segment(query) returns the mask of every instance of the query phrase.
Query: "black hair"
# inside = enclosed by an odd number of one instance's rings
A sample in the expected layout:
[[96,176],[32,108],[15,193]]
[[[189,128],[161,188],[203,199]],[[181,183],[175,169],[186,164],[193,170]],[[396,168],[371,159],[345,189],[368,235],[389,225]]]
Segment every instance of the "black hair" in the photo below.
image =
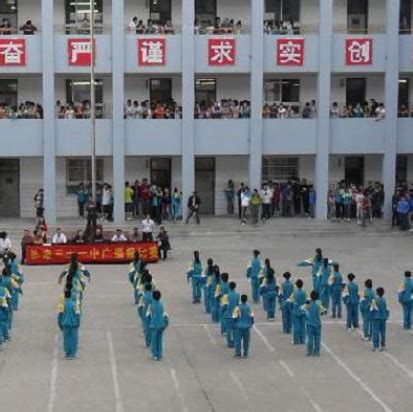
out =
[[134,256],[134,262],[136,262],[140,260],[140,256],[139,251],[135,251]]
[[296,282],[296,284],[297,288],[301,289],[302,288],[304,284],[302,280],[300,279],[299,278]]
[[324,267],[328,266],[329,260],[328,258],[323,258],[323,265]]
[[373,284],[372,280],[371,279],[367,279],[365,282],[365,286],[368,288],[372,288]]
[[78,264],[76,260],[75,262],[71,263],[69,270],[68,276],[74,277],[75,276],[78,269]]
[[152,296],[155,301],[159,301],[161,297],[161,292],[159,290],[155,290],[154,292],[153,290]]
[[227,282],[229,278],[229,274],[225,272],[221,274],[221,277],[222,281]]
[[152,284],[150,283],[146,283],[144,287],[145,289],[145,291],[151,291],[152,289]]
[[410,278],[411,276],[411,271],[405,271],[404,276]]
[[337,272],[339,271],[339,264],[335,263],[333,266],[334,271]]
[[264,263],[265,263],[266,266],[270,267],[271,266],[270,259],[268,258],[266,258]]
[[241,299],[240,297],[242,303],[246,303],[248,299],[248,296],[246,294],[242,294],[241,297]]
[[316,254],[316,255],[318,259],[322,259],[322,249],[320,248],[318,248],[315,250]]
[[146,272],[144,279],[144,283],[151,283],[152,281],[152,275],[148,272],[147,274]]
[[289,280],[291,277],[291,273],[289,272],[284,272],[283,277],[287,280]]
[[385,292],[383,287],[378,287],[376,290],[377,295],[380,297],[382,297],[384,295],[384,291]]
[[313,290],[310,295],[311,300],[315,301],[318,300],[319,296],[319,293],[317,291]]
[[232,290],[234,290],[236,287],[236,283],[233,281],[232,280],[229,284],[229,288]]
[[212,258],[208,258],[207,263],[208,266],[213,266],[213,262],[214,263]]
[[193,253],[195,261],[198,263],[200,261],[199,252],[200,251],[194,251]]
[[64,296],[66,299],[71,298],[72,294],[70,289],[66,289],[64,293]]
[[347,278],[351,281],[355,279],[355,275],[353,273],[349,273],[347,277]]
[[260,255],[260,251],[258,250],[254,250],[253,253],[255,257],[258,257]]

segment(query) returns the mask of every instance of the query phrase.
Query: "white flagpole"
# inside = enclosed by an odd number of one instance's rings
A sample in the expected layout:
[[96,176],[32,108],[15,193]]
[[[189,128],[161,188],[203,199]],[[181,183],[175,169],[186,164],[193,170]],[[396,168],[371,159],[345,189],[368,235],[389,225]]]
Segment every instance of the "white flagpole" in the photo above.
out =
[[95,48],[94,25],[94,0],[90,0],[90,31],[91,53],[90,78],[90,95],[91,99],[90,103],[91,105],[90,110],[91,132],[91,169],[92,191],[92,197],[95,202],[96,200],[96,109],[95,86]]

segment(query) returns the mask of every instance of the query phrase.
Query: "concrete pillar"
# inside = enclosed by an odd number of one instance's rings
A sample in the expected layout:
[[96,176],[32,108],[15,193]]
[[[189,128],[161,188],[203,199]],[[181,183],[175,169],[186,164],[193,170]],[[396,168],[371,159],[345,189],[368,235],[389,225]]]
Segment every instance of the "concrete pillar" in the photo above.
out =
[[262,28],[264,19],[264,0],[257,1],[251,0],[251,25],[252,29],[251,36],[251,64],[250,87],[251,114],[250,125],[249,181],[248,183],[251,189],[255,188],[260,189],[262,177],[262,138],[263,132],[262,113],[263,97],[264,47],[264,41]]
[[330,125],[330,113],[331,79],[332,46],[333,8],[333,0],[320,0],[320,23],[319,44],[323,46],[318,48],[319,58],[318,88],[317,103],[318,107],[317,130],[317,143],[316,156],[315,179],[315,186],[317,199],[316,204],[316,218],[324,221],[327,217],[327,195],[329,180],[329,147]]
[[386,61],[385,84],[385,107],[386,111],[385,126],[385,142],[383,162],[383,181],[385,194],[384,211],[384,215],[385,219],[390,219],[392,214],[392,207],[391,200],[395,189],[396,171],[397,147],[398,119],[397,109],[398,107],[398,90],[399,68],[399,27],[400,1],[387,0],[386,11],[386,53],[387,57]]
[[[43,184],[45,192],[45,216],[48,224],[52,226],[56,225],[57,215],[56,176],[56,159],[55,155],[56,151],[55,128],[56,124],[55,115],[55,95],[54,50],[54,12],[53,1],[47,0],[42,0],[41,4],[42,14],[41,20],[42,30],[42,62],[43,66],[42,77],[43,109],[44,109],[43,128],[43,160],[44,164],[43,171]],[[35,192],[38,188],[33,188],[33,197]]]
[[182,205],[183,219],[187,214],[186,202],[193,191],[195,187],[195,162],[194,153],[195,143],[194,139],[195,131],[194,111],[195,97],[194,85],[195,81],[194,73],[195,69],[194,59],[195,45],[194,27],[195,5],[195,0],[182,0],[182,108],[183,112],[182,125],[182,192],[183,196],[182,201]]
[[124,47],[125,34],[124,31],[124,0],[112,0],[112,73],[113,107],[112,133],[113,139],[113,177],[114,199],[114,222],[119,223],[123,223],[125,218],[124,207],[125,154],[125,126],[123,109],[124,105]]

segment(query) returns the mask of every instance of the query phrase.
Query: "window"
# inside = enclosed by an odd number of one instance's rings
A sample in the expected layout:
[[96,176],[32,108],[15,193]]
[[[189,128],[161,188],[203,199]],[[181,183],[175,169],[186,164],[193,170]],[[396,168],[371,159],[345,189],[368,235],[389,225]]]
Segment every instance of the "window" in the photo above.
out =
[[[79,189],[79,183],[88,183],[92,181],[91,174],[91,159],[66,159],[66,178],[67,194],[75,194]],[[96,159],[96,178],[97,182],[103,183],[103,174],[104,164],[103,159]]]
[[216,102],[216,79],[195,79],[195,102],[204,102],[207,104],[210,102]]
[[171,103],[172,99],[172,79],[168,78],[151,78],[150,81],[150,98],[151,102]]
[[153,21],[157,23],[164,24],[168,21],[171,21],[171,0],[150,0],[150,17]]
[[205,27],[215,23],[215,19],[217,16],[217,7],[216,0],[195,0],[195,15],[197,20],[198,20],[201,27]]
[[297,27],[300,20],[300,0],[265,0],[265,4],[266,20],[271,20],[278,24],[282,22],[292,21],[295,23],[294,26]]
[[347,0],[347,27],[349,33],[366,33],[368,25],[368,0]]
[[412,0],[401,0],[400,9],[400,34],[410,34],[411,32],[411,23],[412,17],[411,13],[412,5]]
[[[66,29],[66,34],[88,34],[90,30],[90,18],[91,12],[90,1],[72,0],[65,0]],[[95,29],[98,34],[103,32],[103,0],[94,0],[94,15]]]
[[17,17],[18,9],[17,0],[0,0],[0,20],[7,19],[10,21],[11,27],[16,28],[17,28]]
[[399,79],[398,84],[398,105],[399,109],[403,106],[407,107],[408,109],[410,105],[409,98],[409,88],[410,90],[409,83],[409,79],[405,78],[401,79]]
[[397,156],[396,165],[396,183],[400,183],[407,182],[407,164],[408,160],[406,155],[399,155]]
[[262,178],[264,182],[268,182],[270,180],[280,182],[287,182],[298,178],[299,174],[299,158],[263,158],[262,174]]
[[264,97],[265,101],[270,102],[279,102],[294,103],[298,103],[300,99],[300,79],[271,79],[265,80],[264,87]]
[[0,103],[7,104],[5,105],[13,107],[16,106],[17,108],[18,102],[18,97],[17,92],[18,80],[16,79],[0,79]]
[[355,106],[358,103],[362,103],[366,100],[365,96],[366,90],[366,78],[346,78],[346,104]]
[[[91,100],[90,87],[90,80],[66,80],[66,99],[68,103],[80,103]],[[96,112],[96,117],[101,118],[103,117],[104,108],[103,105],[103,81],[100,79],[95,79],[95,90]]]

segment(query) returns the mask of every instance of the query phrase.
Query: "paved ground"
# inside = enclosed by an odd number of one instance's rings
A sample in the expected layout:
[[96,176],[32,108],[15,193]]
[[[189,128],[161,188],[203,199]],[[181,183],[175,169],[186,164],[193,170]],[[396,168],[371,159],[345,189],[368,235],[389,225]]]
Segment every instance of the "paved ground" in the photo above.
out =
[[[306,220],[269,222],[266,226],[253,229],[236,226],[231,220],[210,220],[209,226],[171,227],[173,247],[172,260],[151,267],[164,296],[164,300],[171,319],[171,325],[166,334],[165,361],[157,363],[152,362],[144,344],[124,266],[91,266],[93,278],[85,299],[79,356],[74,362],[64,360],[58,331],[56,327],[56,301],[60,289],[55,280],[61,267],[25,267],[27,281],[21,309],[16,315],[12,341],[0,356],[0,391],[1,409],[10,412],[35,411],[59,412],[86,411],[189,411],[267,411],[272,410],[295,411],[409,411],[413,403],[413,334],[402,330],[399,322],[401,315],[395,295],[403,270],[411,268],[412,238],[393,232],[386,234],[383,226],[363,232],[354,226],[317,224]],[[247,360],[236,360],[219,335],[218,329],[200,307],[191,305],[190,290],[186,283],[185,271],[193,249],[199,249],[204,260],[210,256],[236,280],[241,290],[250,292],[244,276],[246,263],[253,248],[261,249],[263,257],[270,257],[277,274],[288,269],[309,283],[309,271],[295,266],[298,261],[311,255],[316,247],[322,247],[327,254],[339,260],[345,273],[355,271],[360,282],[368,276],[374,279],[375,286],[382,285],[386,288],[392,313],[388,331],[388,352],[373,353],[357,332],[349,333],[342,323],[326,319],[323,328],[323,347],[321,358],[307,358],[303,347],[292,347],[289,336],[282,335],[279,312],[275,323],[266,322],[261,306],[255,306],[256,328],[252,335],[251,357]],[[18,223],[13,226],[17,233]]]

